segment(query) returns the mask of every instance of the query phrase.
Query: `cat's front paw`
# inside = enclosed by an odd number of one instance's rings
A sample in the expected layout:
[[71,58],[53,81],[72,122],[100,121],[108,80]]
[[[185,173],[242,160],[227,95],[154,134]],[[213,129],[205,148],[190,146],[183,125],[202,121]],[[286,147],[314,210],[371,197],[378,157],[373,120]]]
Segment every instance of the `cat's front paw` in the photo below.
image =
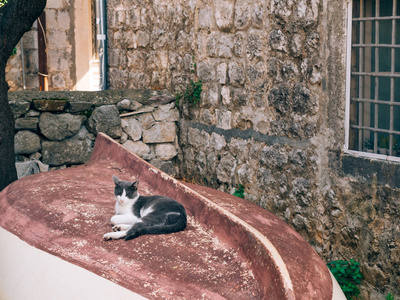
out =
[[113,239],[109,233],[103,235],[103,240],[108,241]]
[[117,232],[129,230],[132,226],[133,225],[127,224],[117,224],[119,225],[114,225],[112,228],[113,232]]
[[103,235],[103,240],[107,241],[110,240],[118,239],[123,238],[126,236],[126,231],[119,231],[115,232],[110,232]]

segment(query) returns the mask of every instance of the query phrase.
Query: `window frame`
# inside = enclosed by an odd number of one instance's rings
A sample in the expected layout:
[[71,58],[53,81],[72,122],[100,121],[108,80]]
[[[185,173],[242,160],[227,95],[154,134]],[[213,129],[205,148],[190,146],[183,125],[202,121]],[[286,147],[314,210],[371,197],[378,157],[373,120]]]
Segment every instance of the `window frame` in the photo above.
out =
[[[357,157],[363,157],[383,160],[396,162],[400,162],[400,157],[392,156],[381,154],[375,153],[371,153],[363,151],[353,150],[349,149],[350,129],[350,115],[351,81],[352,59],[352,42],[353,20],[353,0],[347,0],[347,6],[346,47],[346,74],[345,97],[345,139],[343,149],[344,153]],[[400,1],[397,0],[397,4],[398,6]]]

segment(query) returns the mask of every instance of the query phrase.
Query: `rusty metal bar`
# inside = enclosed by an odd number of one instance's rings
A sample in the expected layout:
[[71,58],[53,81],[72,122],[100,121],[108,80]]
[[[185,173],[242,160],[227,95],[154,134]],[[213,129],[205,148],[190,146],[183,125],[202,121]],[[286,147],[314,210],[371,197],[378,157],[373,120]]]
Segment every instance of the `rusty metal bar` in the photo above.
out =
[[47,56],[47,51],[46,28],[46,17],[45,12],[43,12],[37,21],[38,25],[38,54],[39,64],[38,68],[39,80],[39,89],[41,90],[48,91],[48,79]]

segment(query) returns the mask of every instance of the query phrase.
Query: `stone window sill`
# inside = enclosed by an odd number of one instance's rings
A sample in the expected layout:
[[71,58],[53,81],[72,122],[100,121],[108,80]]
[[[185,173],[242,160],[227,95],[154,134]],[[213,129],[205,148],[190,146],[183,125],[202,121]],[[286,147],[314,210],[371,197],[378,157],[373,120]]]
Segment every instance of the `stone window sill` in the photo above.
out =
[[341,156],[341,165],[342,171],[344,176],[352,176],[356,178],[361,182],[372,183],[374,177],[376,176],[378,185],[386,185],[392,188],[400,188],[400,162],[396,160],[387,160],[381,158],[386,156],[379,155],[379,158],[373,157],[369,157],[360,155],[353,155],[353,153],[346,153]]

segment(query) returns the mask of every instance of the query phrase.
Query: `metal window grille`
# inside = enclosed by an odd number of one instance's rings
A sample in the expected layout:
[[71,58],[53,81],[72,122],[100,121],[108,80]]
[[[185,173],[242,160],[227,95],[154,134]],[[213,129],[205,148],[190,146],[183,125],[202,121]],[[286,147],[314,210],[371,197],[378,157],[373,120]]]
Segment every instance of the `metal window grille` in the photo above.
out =
[[400,156],[400,8],[397,0],[353,0],[351,9],[352,13],[349,17],[349,21],[351,37],[351,46],[348,52],[349,58],[348,83],[347,94],[348,92],[347,117],[348,126],[346,146],[350,150],[393,157]]

